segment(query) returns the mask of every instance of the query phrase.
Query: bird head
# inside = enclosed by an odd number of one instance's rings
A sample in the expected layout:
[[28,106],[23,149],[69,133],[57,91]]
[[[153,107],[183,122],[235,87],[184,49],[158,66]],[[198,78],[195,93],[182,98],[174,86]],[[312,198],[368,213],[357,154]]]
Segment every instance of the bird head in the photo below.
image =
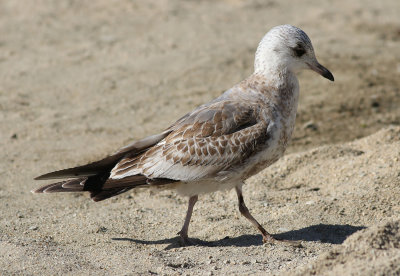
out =
[[282,25],[273,28],[264,36],[259,45],[256,52],[255,65],[255,72],[258,73],[269,74],[286,70],[296,73],[304,69],[311,69],[329,80],[334,81],[334,78],[331,72],[317,61],[311,41],[305,32],[298,28],[290,25]]

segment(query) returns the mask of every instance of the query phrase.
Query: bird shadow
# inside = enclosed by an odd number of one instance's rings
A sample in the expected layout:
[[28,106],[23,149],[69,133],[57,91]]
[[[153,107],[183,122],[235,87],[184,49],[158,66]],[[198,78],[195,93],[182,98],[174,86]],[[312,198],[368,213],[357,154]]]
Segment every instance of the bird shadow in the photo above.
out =
[[[341,225],[318,224],[296,230],[289,231],[282,233],[273,235],[273,238],[294,241],[316,242],[334,244],[341,244],[349,236],[358,231],[367,228],[363,226]],[[226,237],[222,239],[213,241],[205,241],[195,238],[190,238],[193,246],[216,247],[229,247],[233,246],[238,247],[245,247],[262,245],[262,239],[261,235],[243,235],[236,237]],[[128,241],[134,243],[148,245],[167,244],[166,250],[174,248],[182,247],[181,241],[179,237],[175,237],[173,238],[157,240],[152,241],[128,238],[111,238],[115,241]]]

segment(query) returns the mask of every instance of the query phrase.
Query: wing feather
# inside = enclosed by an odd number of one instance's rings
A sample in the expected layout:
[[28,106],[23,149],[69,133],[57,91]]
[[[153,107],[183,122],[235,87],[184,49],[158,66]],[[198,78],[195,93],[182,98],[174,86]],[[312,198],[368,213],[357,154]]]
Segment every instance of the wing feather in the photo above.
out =
[[207,106],[202,106],[190,114],[183,117],[170,127],[170,134],[148,151],[139,156],[131,158],[125,158],[112,169],[110,179],[120,179],[134,175],[140,174],[150,178],[160,178],[184,181],[191,181],[214,176],[219,172],[246,161],[268,138],[268,121],[259,119],[259,115],[255,109],[256,103],[242,102],[236,102],[228,100],[211,103]]

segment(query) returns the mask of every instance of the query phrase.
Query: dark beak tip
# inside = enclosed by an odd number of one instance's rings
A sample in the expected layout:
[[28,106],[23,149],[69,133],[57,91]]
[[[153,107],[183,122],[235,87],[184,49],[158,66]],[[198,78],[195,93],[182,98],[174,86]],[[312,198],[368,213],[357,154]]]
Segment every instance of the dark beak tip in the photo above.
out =
[[333,82],[334,81],[334,77],[332,73],[327,69],[324,67],[322,66],[318,69],[322,70],[318,73],[320,73],[320,75],[329,80]]
[[334,82],[334,78],[333,74],[328,71],[329,73],[325,75],[324,76],[324,77],[333,82]]
[[332,73],[326,68],[320,64],[318,63],[315,65],[314,65],[307,63],[310,69],[316,72],[325,78],[333,82],[334,81],[334,77]]

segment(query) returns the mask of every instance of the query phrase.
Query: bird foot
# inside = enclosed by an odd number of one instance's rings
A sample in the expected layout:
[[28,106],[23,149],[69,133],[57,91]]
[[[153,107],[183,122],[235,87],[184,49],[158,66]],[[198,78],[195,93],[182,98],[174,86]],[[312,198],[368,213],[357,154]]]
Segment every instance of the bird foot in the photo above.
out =
[[263,235],[263,243],[266,244],[285,244],[290,245],[294,247],[302,247],[302,245],[300,241],[287,240],[283,239],[277,239],[273,237],[270,235]]
[[192,241],[192,240],[188,238],[188,235],[183,233],[181,231],[177,233],[180,237],[180,242],[181,246],[192,246],[196,244]]

